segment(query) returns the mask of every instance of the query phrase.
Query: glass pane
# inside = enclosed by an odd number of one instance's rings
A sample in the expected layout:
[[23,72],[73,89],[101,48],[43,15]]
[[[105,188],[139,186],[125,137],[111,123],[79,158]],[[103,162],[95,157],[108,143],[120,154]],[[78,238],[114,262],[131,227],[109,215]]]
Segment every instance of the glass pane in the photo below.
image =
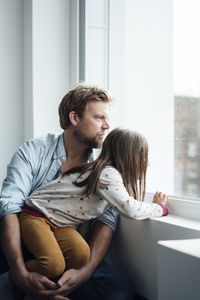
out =
[[199,19],[200,4],[199,0],[174,0],[174,85],[175,95],[174,99],[175,111],[174,154],[175,152],[174,163],[174,191],[176,195],[188,196],[192,198],[200,198],[200,54],[200,17]]
[[149,144],[149,157],[150,165],[147,172],[147,192],[153,192],[159,190],[171,194],[173,193],[174,146],[174,100],[173,96],[172,43],[173,39],[172,30],[172,10],[171,1],[140,1],[124,0],[118,1],[112,0],[110,4],[109,53],[109,87],[116,98],[117,110],[111,116],[113,127],[121,126],[131,128],[142,133],[147,137]]
[[[200,199],[200,74],[200,20],[199,16],[200,6],[200,0],[149,1],[109,0],[109,34],[107,31],[108,45],[106,41],[106,26],[89,28],[87,38],[87,77],[104,84],[107,73],[109,87],[116,99],[116,111],[111,115],[112,127],[122,126],[132,128],[144,134],[148,139],[150,151],[149,155],[150,165],[147,174],[147,191],[152,192],[159,190],[167,193]],[[108,47],[109,55],[103,52]]]
[[101,86],[105,86],[106,88],[107,82],[107,63],[106,65],[107,59],[107,30],[103,28],[94,28],[90,27],[92,28],[88,28],[87,32],[86,65],[86,78],[87,82],[94,83],[95,83]]
[[174,183],[175,194],[179,195],[183,195],[193,197],[197,197],[200,193],[200,126],[200,98],[191,97],[187,96],[175,96],[175,144],[174,142],[175,149],[175,155],[174,166],[175,170]]

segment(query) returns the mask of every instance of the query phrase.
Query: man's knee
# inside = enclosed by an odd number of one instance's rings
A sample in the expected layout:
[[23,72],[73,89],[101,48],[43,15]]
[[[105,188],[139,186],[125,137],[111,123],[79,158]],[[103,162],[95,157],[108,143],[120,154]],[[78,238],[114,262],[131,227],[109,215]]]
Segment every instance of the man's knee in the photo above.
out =
[[96,300],[103,300],[101,299],[108,300],[133,300],[134,294],[133,284],[131,279],[122,271],[109,265],[102,263],[96,270],[93,274],[89,281],[80,287],[68,296],[72,300],[80,300],[84,299],[91,300],[95,299]]
[[124,272],[121,270],[117,269],[112,273],[113,275],[113,288],[108,295],[106,299],[127,300],[132,300],[134,296],[135,292],[134,291],[133,283],[130,277]]
[[97,293],[106,300],[110,300],[114,299],[118,300],[132,300],[134,295],[134,289],[132,281],[130,277],[125,273],[121,270],[110,265],[102,263],[97,269],[93,275],[96,281],[96,285],[95,289],[99,292]]

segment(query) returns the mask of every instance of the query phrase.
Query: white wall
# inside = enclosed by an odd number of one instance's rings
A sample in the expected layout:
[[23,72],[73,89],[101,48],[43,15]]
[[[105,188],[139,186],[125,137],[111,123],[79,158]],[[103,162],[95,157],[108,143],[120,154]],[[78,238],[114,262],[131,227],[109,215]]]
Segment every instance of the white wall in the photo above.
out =
[[69,35],[69,22],[70,18],[69,11],[69,0],[34,0],[32,8],[33,22],[33,81],[33,124],[34,122],[33,132],[34,136],[44,135],[48,132],[61,132],[58,120],[58,105],[63,97],[67,92],[69,88],[70,65],[69,48],[70,50]]
[[58,106],[63,96],[68,92],[70,82],[70,0],[6,0],[8,1],[0,0],[0,27],[1,45],[0,49],[1,53],[0,84],[0,130],[1,148],[0,157],[0,186],[6,174],[6,167],[15,150],[26,140],[35,136],[40,136],[50,132],[56,133],[61,131],[59,126],[58,115]]
[[158,300],[175,300],[179,299],[184,300],[195,300],[199,299],[200,291],[200,286],[199,282],[200,274],[200,239],[186,239],[188,240],[168,241],[160,242],[158,248],[158,275]]
[[18,146],[22,143],[24,138],[23,105],[23,1],[19,0],[0,0],[0,35],[1,39],[0,56],[0,131],[0,139],[1,143],[0,158],[0,185],[6,173],[6,167],[12,155]]
[[[113,262],[122,266],[131,276],[136,292],[150,300],[158,300],[158,291],[160,287],[160,294],[163,287],[163,280],[161,285],[161,281],[158,281],[159,275],[166,279],[166,286],[170,287],[170,277],[167,278],[164,266],[171,264],[170,257],[172,256],[162,254],[162,257],[165,261],[162,266],[159,266],[158,240],[170,240],[191,239],[200,238],[200,225],[198,221],[193,223],[196,225],[193,227],[183,225],[187,223],[183,218],[177,219],[177,224],[171,224],[167,222],[167,216],[166,218],[166,222],[163,222],[163,218],[155,220],[155,219],[141,221],[131,220],[120,216],[120,225],[116,236],[113,245],[112,253],[114,254],[114,258]],[[178,300],[183,298],[171,298],[171,294],[172,296],[177,294],[181,291],[171,290],[167,299],[174,300]],[[176,275],[180,277],[182,276],[181,269],[177,271]],[[190,271],[190,275],[193,276],[190,281],[196,281],[195,277]],[[191,291],[191,298],[187,299],[196,299],[192,295],[194,296]],[[188,265],[190,264],[190,260],[187,261]],[[169,269],[167,275],[170,276]],[[159,300],[163,300],[161,297]],[[159,274],[158,271],[158,266],[159,268]]]

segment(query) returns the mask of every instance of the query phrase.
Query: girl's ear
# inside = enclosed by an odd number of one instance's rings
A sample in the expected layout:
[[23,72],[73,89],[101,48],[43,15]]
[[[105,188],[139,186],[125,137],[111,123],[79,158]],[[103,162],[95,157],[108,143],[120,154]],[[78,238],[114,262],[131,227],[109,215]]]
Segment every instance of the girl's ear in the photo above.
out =
[[69,119],[71,123],[73,126],[77,126],[78,123],[80,119],[78,115],[75,111],[71,111],[69,114]]

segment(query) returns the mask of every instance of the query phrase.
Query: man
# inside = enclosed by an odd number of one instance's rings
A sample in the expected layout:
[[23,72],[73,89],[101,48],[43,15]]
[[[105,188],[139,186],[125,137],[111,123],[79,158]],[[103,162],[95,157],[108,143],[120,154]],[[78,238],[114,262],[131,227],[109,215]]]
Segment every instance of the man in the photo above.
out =
[[66,270],[57,283],[56,283],[41,275],[34,272],[30,272],[26,269],[22,252],[19,223],[17,215],[21,210],[25,200],[31,192],[40,186],[46,184],[67,170],[75,166],[92,159],[92,148],[100,148],[109,126],[108,119],[110,103],[112,102],[112,98],[106,90],[97,87],[84,84],[79,84],[68,92],[61,102],[59,108],[60,125],[64,132],[58,136],[48,134],[45,138],[38,138],[28,141],[16,152],[8,166],[8,171],[7,176],[3,183],[2,192],[0,202],[1,228],[1,242],[9,267],[12,281],[24,291],[35,299],[69,299],[73,300],[84,299],[105,299],[109,300],[114,299],[125,300],[132,299],[132,290],[128,280],[121,272],[108,265],[101,263],[107,251],[111,241],[113,233],[117,225],[118,214],[111,208],[93,222],[92,231],[89,238],[89,243],[91,254],[89,262],[79,270],[74,269]]

